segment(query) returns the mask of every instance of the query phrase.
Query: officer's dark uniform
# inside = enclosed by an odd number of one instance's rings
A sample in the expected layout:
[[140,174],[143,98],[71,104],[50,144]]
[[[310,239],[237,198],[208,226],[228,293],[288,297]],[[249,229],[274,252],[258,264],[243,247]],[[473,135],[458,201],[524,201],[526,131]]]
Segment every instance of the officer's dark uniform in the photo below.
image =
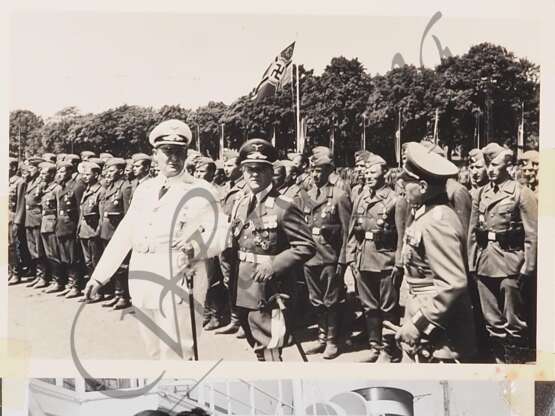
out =
[[[31,180],[27,185],[25,193],[25,224],[27,244],[32,264],[36,271],[36,276],[38,279],[35,283],[34,287],[41,288],[48,286],[50,280],[50,276],[47,262],[45,257],[43,244],[40,232],[42,212],[41,203],[43,192],[43,186],[41,178],[37,174],[37,177]],[[44,160],[40,158],[31,158],[26,163],[36,166]]]
[[[445,189],[446,178],[457,174],[456,166],[441,156],[430,152],[427,148],[417,143],[410,143],[406,148],[406,162],[404,168],[404,181],[426,181],[429,185],[434,184],[438,189],[443,188],[436,196],[431,196],[415,211],[413,221],[406,230],[402,252],[405,277],[409,292],[406,302],[405,317],[400,332],[405,351],[404,360],[413,362],[417,357],[445,361],[466,361],[472,359],[476,352],[476,337],[467,280],[465,240],[466,236],[461,221],[449,204]],[[419,335],[415,345],[406,344],[405,331],[414,327]]]
[[[319,347],[309,352],[321,352],[325,347],[324,358],[333,358],[338,355],[337,342],[339,315],[338,311],[340,302],[344,296],[344,286],[343,277],[336,274],[338,263],[345,267],[346,263],[346,250],[351,212],[351,203],[346,192],[328,182],[319,188],[315,185],[307,192],[302,194],[300,201],[300,207],[308,224],[317,248],[316,255],[306,262],[304,269],[310,300],[318,315],[319,331]],[[333,163],[329,149],[322,147],[313,149],[312,162],[314,166],[321,166]]]
[[71,171],[72,175],[62,181],[56,193],[57,201],[58,216],[56,226],[56,234],[58,241],[60,256],[61,266],[67,278],[67,285],[62,295],[65,295],[72,291],[78,291],[82,289],[83,285],[81,272],[82,270],[81,263],[82,255],[79,244],[76,237],[77,226],[79,219],[79,206],[83,188],[83,184],[78,176],[74,175],[73,168],[73,164],[69,161],[64,161],[58,164],[58,169],[65,169]]
[[[259,360],[279,360],[281,356],[281,348],[286,341],[286,331],[283,312],[280,308],[281,301],[288,303],[280,294],[294,295],[295,286],[294,277],[289,271],[296,265],[301,264],[314,255],[315,249],[310,233],[299,209],[280,195],[271,184],[268,188],[260,192],[257,197],[250,192],[243,193],[234,206],[231,215],[231,235],[230,248],[222,255],[223,272],[233,271],[228,278],[232,284],[234,304],[238,309],[241,325],[245,332],[247,340],[254,349]],[[251,139],[240,148],[239,163],[257,163],[271,165],[276,158],[276,151],[267,141],[260,139]],[[253,279],[253,274],[263,264],[270,264],[273,272],[272,279],[260,282]]]
[[[469,254],[471,260],[475,265],[481,304],[492,345],[493,352],[498,360],[514,362],[522,359],[521,351],[528,346],[528,334],[521,288],[521,284],[534,276],[536,268],[537,244],[537,201],[532,191],[509,178],[507,173],[506,178],[498,183],[489,183],[482,187],[478,196],[474,201],[470,227],[470,231],[475,237],[475,241],[469,240],[470,249]],[[497,158],[511,158],[510,152],[495,143],[491,143],[482,149],[487,163]]]
[[[107,185],[104,193],[101,199],[101,214],[100,237],[103,249],[105,248],[128,209],[128,203],[131,199],[130,195],[131,191],[130,187],[126,185],[124,180],[120,178],[112,183]],[[115,298],[113,302],[106,304],[106,306],[115,306],[117,302],[121,299],[128,302],[129,298],[127,266],[124,261],[124,263],[112,278]],[[114,165],[125,167],[125,160],[118,158],[113,158],[106,161],[106,167]],[[110,288],[108,285],[104,296],[111,297]]]
[[[9,196],[8,200],[9,222],[9,229],[8,233],[9,239],[9,272],[10,276],[9,283],[12,284],[19,283],[21,278],[23,262],[24,262],[25,238],[25,202],[24,198],[26,186],[26,181],[20,176],[15,174],[9,178]],[[10,165],[17,169],[18,160],[14,158],[10,158]]]
[[[51,287],[46,290],[47,294],[62,291],[65,284],[65,275],[60,266],[61,262],[58,241],[56,236],[57,210],[57,198],[56,194],[59,186],[53,179],[49,183],[44,183],[44,187],[41,202],[42,209],[41,236],[46,257],[52,277]],[[47,169],[55,172],[57,167],[53,163],[45,162],[40,165],[41,169]]]
[[[383,346],[391,358],[395,355],[394,340],[389,337],[382,337],[382,322],[386,320],[396,324],[399,320],[397,308],[398,298],[397,289],[393,283],[392,270],[395,264],[395,258],[397,242],[397,234],[395,224],[395,216],[398,197],[392,189],[384,184],[379,189],[371,190],[367,185],[354,203],[352,212],[347,253],[347,262],[357,270],[357,293],[363,308],[370,347],[370,362],[377,360],[379,353]],[[367,161],[367,168],[377,164],[385,165],[385,161],[380,156],[372,156]]]
[[[224,287],[227,293],[227,297],[229,301],[230,321],[228,325],[215,331],[218,334],[229,334],[239,332],[238,337],[244,337],[244,334],[240,327],[239,316],[238,312],[233,308],[233,294],[230,289],[228,278],[233,272],[230,270],[225,270],[226,267],[236,267],[227,261],[223,261],[220,257],[220,266],[223,277]],[[246,184],[242,176],[233,181],[231,179],[226,183],[223,194],[225,195],[222,201],[222,207],[226,215],[231,218],[232,211],[238,199],[242,197],[246,191]],[[234,263],[237,263],[236,258]]]
[[[102,254],[103,250],[100,238],[100,203],[105,189],[98,183],[87,185],[80,201],[80,216],[77,231],[83,253],[85,270],[86,275],[84,280],[87,280],[92,273]],[[86,170],[95,169],[100,173],[100,167],[92,162],[89,162],[82,168]],[[80,293],[80,288],[77,288],[65,296],[69,298],[77,297]]]

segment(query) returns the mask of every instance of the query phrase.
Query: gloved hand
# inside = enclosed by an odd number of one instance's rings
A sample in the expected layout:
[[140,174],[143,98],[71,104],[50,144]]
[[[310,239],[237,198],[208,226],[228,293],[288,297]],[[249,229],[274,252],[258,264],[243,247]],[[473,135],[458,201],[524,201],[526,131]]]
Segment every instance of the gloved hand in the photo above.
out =
[[261,263],[257,264],[254,272],[253,277],[254,281],[261,282],[268,281],[272,279],[274,274],[273,268],[270,262],[267,263]]
[[410,347],[415,347],[420,339],[420,332],[413,323],[408,319],[401,327],[395,336],[396,341],[402,344],[406,344]]

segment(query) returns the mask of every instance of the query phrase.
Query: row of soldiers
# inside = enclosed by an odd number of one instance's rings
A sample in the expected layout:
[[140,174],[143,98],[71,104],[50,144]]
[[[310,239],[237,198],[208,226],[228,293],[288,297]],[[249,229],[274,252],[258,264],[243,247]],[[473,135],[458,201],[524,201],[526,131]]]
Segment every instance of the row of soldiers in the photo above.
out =
[[[415,352],[412,357],[444,361],[473,361],[522,362],[528,360],[535,333],[535,284],[537,240],[538,151],[525,152],[515,164],[512,151],[496,143],[469,152],[468,166],[461,170],[469,175],[466,184],[461,183],[461,171],[446,158],[442,148],[430,142],[404,144],[403,149],[403,169],[388,169],[384,158],[369,152],[358,152],[351,180],[336,171],[330,149],[320,146],[312,149],[312,157],[292,153],[289,160],[274,162],[273,187],[300,210],[316,247],[316,254],[291,274],[296,276],[296,304],[290,310],[297,322],[306,323],[302,318],[309,302],[318,326],[318,344],[306,354],[322,354],[325,359],[336,358],[342,347],[339,340],[343,329],[344,344],[352,344],[353,316],[346,305],[349,291],[356,294],[356,304],[362,309],[364,342],[369,352],[365,362],[400,360],[399,340]],[[222,192],[223,204],[232,221],[245,222],[236,210],[237,202],[247,193],[242,175]],[[255,240],[255,248],[239,241],[239,246],[262,257],[271,251],[272,239],[263,233],[249,235],[243,237]],[[220,333],[241,332],[240,314],[231,306],[231,321]],[[433,333],[435,340],[429,350],[422,346],[422,340]],[[208,321],[207,330],[220,325],[218,318]],[[269,149],[261,162],[266,162],[272,153]],[[267,148],[269,144],[262,142],[258,147]],[[348,268],[353,278],[349,286]]]
[[[410,263],[422,255],[425,226],[420,230],[410,226],[419,217],[407,194],[407,143],[403,147],[403,169],[390,169],[380,156],[365,151],[357,153],[355,169],[341,171],[335,168],[331,150],[321,146],[314,148],[310,158],[303,154],[289,154],[289,160],[274,161],[273,188],[299,208],[316,246],[316,255],[295,270],[295,303],[290,312],[305,326],[309,315],[317,321],[318,344],[306,352],[333,359],[341,352],[341,332],[347,345],[353,325],[351,312],[347,306],[349,292],[356,293],[356,303],[363,311],[365,345],[369,352],[366,361],[399,361],[400,353],[393,329],[400,330],[402,310],[428,325],[442,327],[446,321],[408,308],[415,289],[414,280],[436,277],[446,280],[444,294],[428,300],[433,314],[450,317],[443,334],[449,334],[446,348],[435,350],[440,358],[447,348],[448,356],[464,360],[475,358],[474,345],[458,349],[457,343],[475,344],[472,337],[482,329],[489,351],[496,360],[502,362],[514,360],[514,349],[530,347],[529,326],[534,318],[526,312],[536,307],[529,303],[521,284],[533,281],[535,272],[538,171],[538,152],[526,152],[516,165],[512,163],[512,152],[494,143],[469,152],[468,168],[439,173],[425,164],[432,163],[441,168],[445,157],[440,147],[424,142],[413,152],[418,155],[421,146],[427,149],[423,158],[414,157],[409,166],[428,182],[424,187],[433,188],[444,181],[446,203],[453,209],[465,237],[461,255],[465,277],[464,292],[469,295],[468,310],[471,315],[453,313],[460,301],[449,281],[456,273],[440,261],[437,269],[429,269],[430,257],[442,256],[441,250],[426,254],[419,265],[411,268]],[[85,151],[80,156],[44,154],[42,158],[30,158],[20,167],[16,159],[10,159],[10,284],[20,283],[24,275],[33,276],[29,286],[82,301],[81,292],[87,279],[127,209],[138,185],[157,173],[147,154],[135,154],[131,160]],[[224,259],[213,258],[209,274],[209,287],[205,304],[205,329],[245,337]],[[212,184],[230,218],[238,201],[248,192],[236,154],[230,151],[220,163],[190,150],[186,170]],[[87,302],[104,301],[103,306],[123,309],[131,305],[124,263],[100,296]],[[439,230],[437,249],[450,242],[450,230]],[[441,202],[442,192],[436,192],[428,206]],[[263,253],[267,242],[262,235],[257,245]]]
[[[82,289],[128,208],[135,190],[140,183],[151,176],[150,156],[140,153],[128,161],[103,152],[98,158],[92,151],[84,151],[80,155],[47,153],[40,157],[30,157],[21,166],[16,158],[10,158],[9,200],[10,246],[10,258],[9,285],[21,283],[24,276],[32,276],[27,286],[70,299],[77,298],[83,302]],[[100,297],[89,302],[105,301],[103,306],[123,310],[131,305],[127,284],[126,268],[124,264]]]

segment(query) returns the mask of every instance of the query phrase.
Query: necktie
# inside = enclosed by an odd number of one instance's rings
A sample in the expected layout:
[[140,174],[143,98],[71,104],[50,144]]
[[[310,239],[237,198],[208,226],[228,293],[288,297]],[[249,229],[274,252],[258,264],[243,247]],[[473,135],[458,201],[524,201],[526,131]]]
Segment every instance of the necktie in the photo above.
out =
[[159,191],[158,198],[159,200],[167,193],[168,189],[169,189],[165,183],[164,184],[160,189]]
[[255,195],[252,195],[247,209],[247,218],[249,217],[254,210],[256,206],[257,199]]

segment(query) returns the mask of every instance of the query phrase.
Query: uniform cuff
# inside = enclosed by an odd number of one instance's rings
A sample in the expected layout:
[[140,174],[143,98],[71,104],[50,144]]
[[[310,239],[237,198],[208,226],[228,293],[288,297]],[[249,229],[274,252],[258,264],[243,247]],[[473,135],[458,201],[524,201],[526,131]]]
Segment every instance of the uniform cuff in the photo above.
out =
[[428,336],[429,336],[436,327],[433,323],[429,321],[421,311],[422,310],[418,310],[414,316],[412,318],[412,322],[417,329],[422,333]]

